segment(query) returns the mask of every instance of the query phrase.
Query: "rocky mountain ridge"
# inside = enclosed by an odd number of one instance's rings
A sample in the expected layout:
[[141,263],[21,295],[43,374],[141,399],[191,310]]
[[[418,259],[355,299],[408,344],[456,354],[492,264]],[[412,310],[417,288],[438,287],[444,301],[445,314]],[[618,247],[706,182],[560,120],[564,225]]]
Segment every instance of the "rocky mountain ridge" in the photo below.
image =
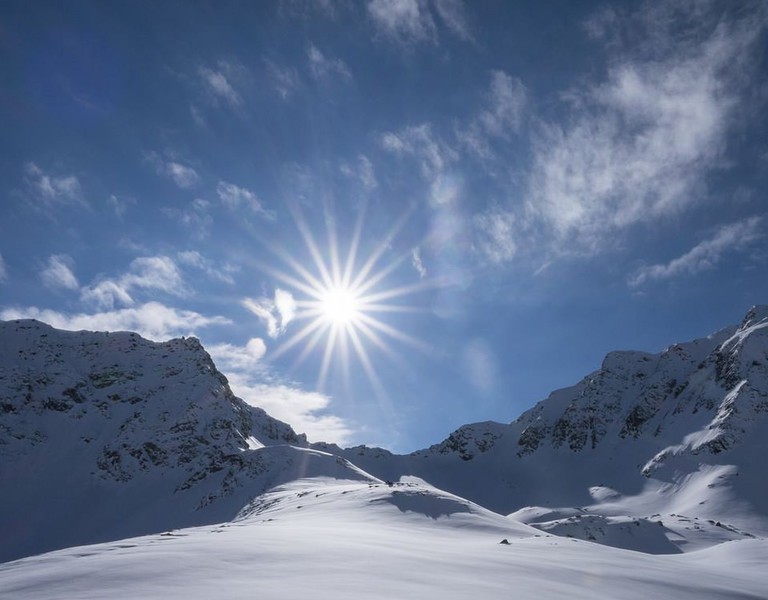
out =
[[198,340],[189,337],[156,344],[131,333],[64,332],[35,321],[0,322],[0,480],[4,482],[0,503],[0,561],[62,547],[229,520],[261,494],[281,484],[310,476],[382,483],[411,475],[498,513],[506,514],[546,531],[610,543],[643,533],[659,551],[680,550],[743,537],[768,535],[768,490],[761,461],[768,447],[768,307],[754,307],[741,324],[692,342],[676,344],[659,353],[611,352],[599,369],[573,386],[555,392],[509,424],[485,422],[462,426],[440,443],[406,456],[363,446],[345,449],[326,443],[310,443],[290,427],[235,397]]

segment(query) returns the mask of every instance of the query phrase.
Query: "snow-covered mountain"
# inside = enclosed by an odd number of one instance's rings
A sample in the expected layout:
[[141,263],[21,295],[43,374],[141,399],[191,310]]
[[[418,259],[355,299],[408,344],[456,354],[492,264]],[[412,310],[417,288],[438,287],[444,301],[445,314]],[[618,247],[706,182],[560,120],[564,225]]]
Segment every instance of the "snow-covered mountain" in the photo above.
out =
[[133,333],[65,332],[33,320],[0,322],[0,562],[57,548],[228,520],[257,494],[307,473],[356,479],[372,479],[344,459],[307,448],[306,438],[281,422],[236,398],[197,339],[189,338],[154,344]]
[[611,352],[599,369],[571,387],[556,391],[508,425],[490,422],[462,426],[439,444],[404,457],[382,450],[363,447],[344,449],[317,443],[314,447],[344,456],[370,473],[393,481],[406,474],[420,476],[429,482],[505,515],[532,506],[551,507],[524,513],[549,522],[558,516],[581,522],[583,510],[608,518],[630,516],[645,519],[665,518],[670,524],[681,518],[678,547],[697,546],[696,531],[686,536],[689,520],[726,524],[732,531],[755,535],[768,534],[768,485],[762,460],[768,453],[768,306],[751,308],[741,324],[691,342],[673,345],[657,355],[641,352]]
[[[238,564],[228,597],[247,596],[248,581],[269,582],[267,597],[282,595],[280,560],[303,564],[322,556],[317,569],[302,569],[287,588],[304,594],[347,561],[360,574],[359,560],[380,561],[379,574],[337,579],[350,596],[375,584],[379,598],[403,595],[395,579],[409,560],[424,563],[405,580],[448,597],[466,597],[471,588],[491,597],[507,597],[510,572],[529,597],[573,585],[595,561],[610,562],[616,570],[598,574],[584,597],[625,597],[621,578],[632,577],[641,598],[673,584],[679,597],[758,597],[768,586],[762,566],[768,553],[768,486],[762,461],[768,450],[768,307],[754,307],[739,324],[702,339],[671,346],[661,353],[613,352],[599,369],[572,387],[554,392],[511,424],[487,422],[463,426],[440,443],[409,455],[395,455],[384,449],[313,444],[281,422],[236,398],[200,343],[194,337],[155,344],[130,333],[64,332],[29,319],[0,324],[0,562],[83,544],[123,541],[61,551],[0,566],[0,589],[12,590],[15,597],[80,597],[93,582],[112,597],[165,597],[177,578],[154,567],[157,556],[170,556],[175,569],[183,564],[186,584],[175,588],[180,597],[203,597],[206,552],[215,552],[218,564]],[[556,556],[558,567],[532,569],[528,556]],[[699,558],[657,563],[648,554],[690,553]],[[242,555],[275,568],[245,573]],[[119,569],[148,574],[126,586]],[[500,575],[477,588],[472,572]],[[152,577],[166,587],[148,592]]]

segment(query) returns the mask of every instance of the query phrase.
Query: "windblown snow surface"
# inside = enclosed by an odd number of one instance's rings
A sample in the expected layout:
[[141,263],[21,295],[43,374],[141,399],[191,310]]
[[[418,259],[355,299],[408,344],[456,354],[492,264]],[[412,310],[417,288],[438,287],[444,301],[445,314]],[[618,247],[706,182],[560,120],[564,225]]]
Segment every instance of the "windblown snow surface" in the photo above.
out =
[[768,545],[764,539],[729,542],[698,552],[668,556],[650,555],[544,533],[412,479],[393,484],[307,478],[282,486],[256,499],[231,522],[64,550],[0,565],[0,587],[4,597],[19,599],[145,599],[188,600],[218,598],[322,598],[347,599],[438,598],[443,599],[494,598],[646,599],[765,598]]
[[64,332],[35,321],[0,322],[0,563],[0,599],[153,598],[193,600],[215,598],[745,598],[768,598],[768,486],[764,462],[768,452],[768,307],[754,307],[741,323],[705,338],[672,346],[660,353],[613,352],[599,369],[572,387],[556,391],[512,423],[479,423],[463,426],[441,443],[409,455],[395,455],[383,449],[310,444],[287,425],[236,398],[200,343],[194,337],[155,344],[130,333]]

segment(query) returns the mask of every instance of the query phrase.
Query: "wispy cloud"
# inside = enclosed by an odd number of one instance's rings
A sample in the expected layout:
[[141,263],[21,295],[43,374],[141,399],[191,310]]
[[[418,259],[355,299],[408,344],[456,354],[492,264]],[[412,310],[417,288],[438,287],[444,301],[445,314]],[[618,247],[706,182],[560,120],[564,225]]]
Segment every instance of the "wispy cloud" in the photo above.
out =
[[[610,37],[610,48],[614,57],[604,81],[566,95],[572,114],[566,125],[542,124],[533,144],[533,164],[528,201],[529,217],[547,226],[554,235],[554,247],[566,248],[560,252],[598,252],[610,238],[610,233],[637,222],[655,220],[687,209],[705,195],[707,174],[723,166],[727,137],[739,108],[745,104],[744,94],[754,65],[752,51],[766,25],[765,9],[738,16],[721,11],[721,5],[709,2],[696,3],[696,11],[677,10],[678,2],[645,3],[639,12],[626,18],[611,12],[616,31],[632,33]],[[632,37],[633,44],[625,44],[624,37]],[[687,35],[678,35],[683,27]]]
[[434,0],[434,6],[437,13],[442,21],[449,30],[461,39],[466,40],[472,40],[473,38],[467,15],[465,4],[462,0]]
[[266,69],[273,88],[283,100],[287,100],[301,89],[301,81],[298,73],[296,69],[292,67],[282,67],[271,60],[265,58]]
[[56,204],[78,204],[86,206],[79,180],[75,175],[54,175],[44,172],[35,162],[27,162],[24,166],[24,180],[28,191],[36,202],[49,206]]
[[420,279],[425,279],[428,273],[421,256],[421,251],[419,247],[414,247],[411,252],[411,263],[413,267],[419,275]]
[[170,295],[181,296],[187,295],[189,291],[173,259],[166,256],[139,257],[131,262],[128,272],[114,279],[102,279],[81,290],[81,299],[92,303],[101,308],[112,308],[117,304],[131,307],[136,301],[133,296],[134,290],[153,291],[160,291]]
[[117,217],[123,218],[127,212],[128,206],[135,204],[135,200],[133,198],[119,197],[113,193],[107,198],[106,203],[114,212]]
[[740,250],[757,240],[763,238],[763,232],[761,231],[762,217],[753,217],[738,222],[720,227],[711,238],[701,242],[684,254],[665,264],[650,265],[641,268],[629,278],[628,282],[631,287],[637,287],[654,280],[672,279],[683,276],[690,276],[705,270],[714,268],[721,260],[725,253]]
[[439,39],[437,23],[440,22],[452,34],[465,42],[473,39],[465,5],[462,0],[369,0],[367,8],[369,18],[377,32],[384,38],[399,44],[410,45],[424,42],[438,45]]
[[5,283],[8,279],[8,273],[6,264],[4,259],[2,255],[0,255],[0,283]]
[[343,163],[340,167],[340,172],[345,176],[352,179],[357,179],[363,186],[366,190],[370,191],[378,187],[378,182],[373,164],[367,156],[362,154],[357,157],[357,164]]
[[489,88],[485,99],[483,108],[465,124],[458,127],[457,135],[461,143],[478,156],[489,159],[493,153],[490,143],[495,138],[509,140],[512,134],[519,132],[525,116],[528,102],[528,96],[526,88],[520,80],[502,71],[491,71],[491,78]]
[[259,318],[267,329],[268,337],[275,338],[285,332],[287,326],[293,319],[296,313],[297,304],[295,300],[290,292],[277,288],[273,298],[261,297],[257,299],[247,298],[240,303]]
[[197,238],[202,239],[208,237],[213,220],[213,218],[210,213],[211,203],[207,200],[200,198],[196,198],[188,204],[185,208],[166,207],[161,210],[175,222],[179,222],[191,229],[193,233]]
[[43,282],[47,287],[55,289],[60,288],[71,290],[76,290],[80,287],[73,270],[74,261],[68,255],[62,254],[50,256],[46,267],[40,275]]
[[310,44],[307,50],[307,59],[310,72],[315,79],[319,81],[327,81],[333,77],[338,77],[342,79],[351,79],[352,77],[347,65],[340,59],[336,58],[330,58],[324,55],[314,44]]
[[235,284],[231,274],[237,270],[234,266],[227,264],[220,266],[216,265],[212,260],[205,257],[196,250],[187,251],[179,252],[177,256],[179,263],[196,268],[203,272],[212,279],[218,280],[230,284]]
[[199,67],[198,74],[210,96],[217,103],[221,102],[231,108],[238,109],[243,105],[243,97],[235,90],[227,76],[227,71],[231,71],[227,63],[221,63],[218,69],[213,69],[206,67]]
[[265,209],[256,194],[246,188],[238,186],[234,184],[223,181],[219,181],[216,190],[219,197],[224,205],[233,210],[244,208],[254,213],[269,219],[275,219],[275,213]]
[[209,317],[193,311],[181,310],[156,302],[149,302],[138,306],[89,314],[83,313],[72,314],[34,307],[11,307],[0,310],[0,319],[5,320],[28,318],[38,319],[55,327],[68,330],[134,331],[149,339],[160,341],[183,335],[191,335],[198,329],[213,325],[230,324],[230,320],[220,316]]
[[417,160],[422,175],[431,182],[438,179],[448,165],[456,160],[458,154],[434,133],[431,124],[425,123],[417,126],[410,126],[397,131],[384,133],[380,139],[382,147],[388,151],[401,156],[411,156]]
[[180,188],[187,189],[194,187],[199,182],[200,178],[197,172],[193,168],[183,164],[172,161],[166,164],[166,171],[168,175]]
[[517,244],[515,240],[516,220],[513,214],[507,211],[495,207],[474,215],[473,220],[475,232],[474,245],[475,249],[483,259],[493,264],[500,265],[513,259],[517,251]]
[[200,181],[200,177],[196,170],[190,166],[178,161],[176,158],[164,159],[156,151],[144,152],[144,157],[146,161],[153,165],[157,174],[169,177],[179,187],[183,189],[189,189],[195,187]]
[[376,29],[383,35],[398,42],[405,43],[428,41],[437,42],[437,33],[435,23],[426,0],[370,0],[368,4],[368,13]]

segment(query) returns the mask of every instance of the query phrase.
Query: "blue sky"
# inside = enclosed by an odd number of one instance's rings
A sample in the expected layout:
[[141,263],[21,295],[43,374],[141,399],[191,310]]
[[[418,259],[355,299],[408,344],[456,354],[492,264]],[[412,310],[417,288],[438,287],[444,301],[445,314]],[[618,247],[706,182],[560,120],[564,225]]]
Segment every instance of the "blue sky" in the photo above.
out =
[[0,6],[0,318],[34,317],[68,329],[131,329],[157,340],[192,333],[201,339],[238,394],[317,440],[375,444],[405,452],[437,442],[463,423],[492,419],[507,422],[558,387],[568,386],[599,366],[604,353],[618,348],[657,351],[674,342],[703,336],[740,319],[751,304],[768,302],[766,195],[768,173],[766,47],[767,8],[763,2],[463,2],[456,0],[285,1],[281,2],[3,2]]

